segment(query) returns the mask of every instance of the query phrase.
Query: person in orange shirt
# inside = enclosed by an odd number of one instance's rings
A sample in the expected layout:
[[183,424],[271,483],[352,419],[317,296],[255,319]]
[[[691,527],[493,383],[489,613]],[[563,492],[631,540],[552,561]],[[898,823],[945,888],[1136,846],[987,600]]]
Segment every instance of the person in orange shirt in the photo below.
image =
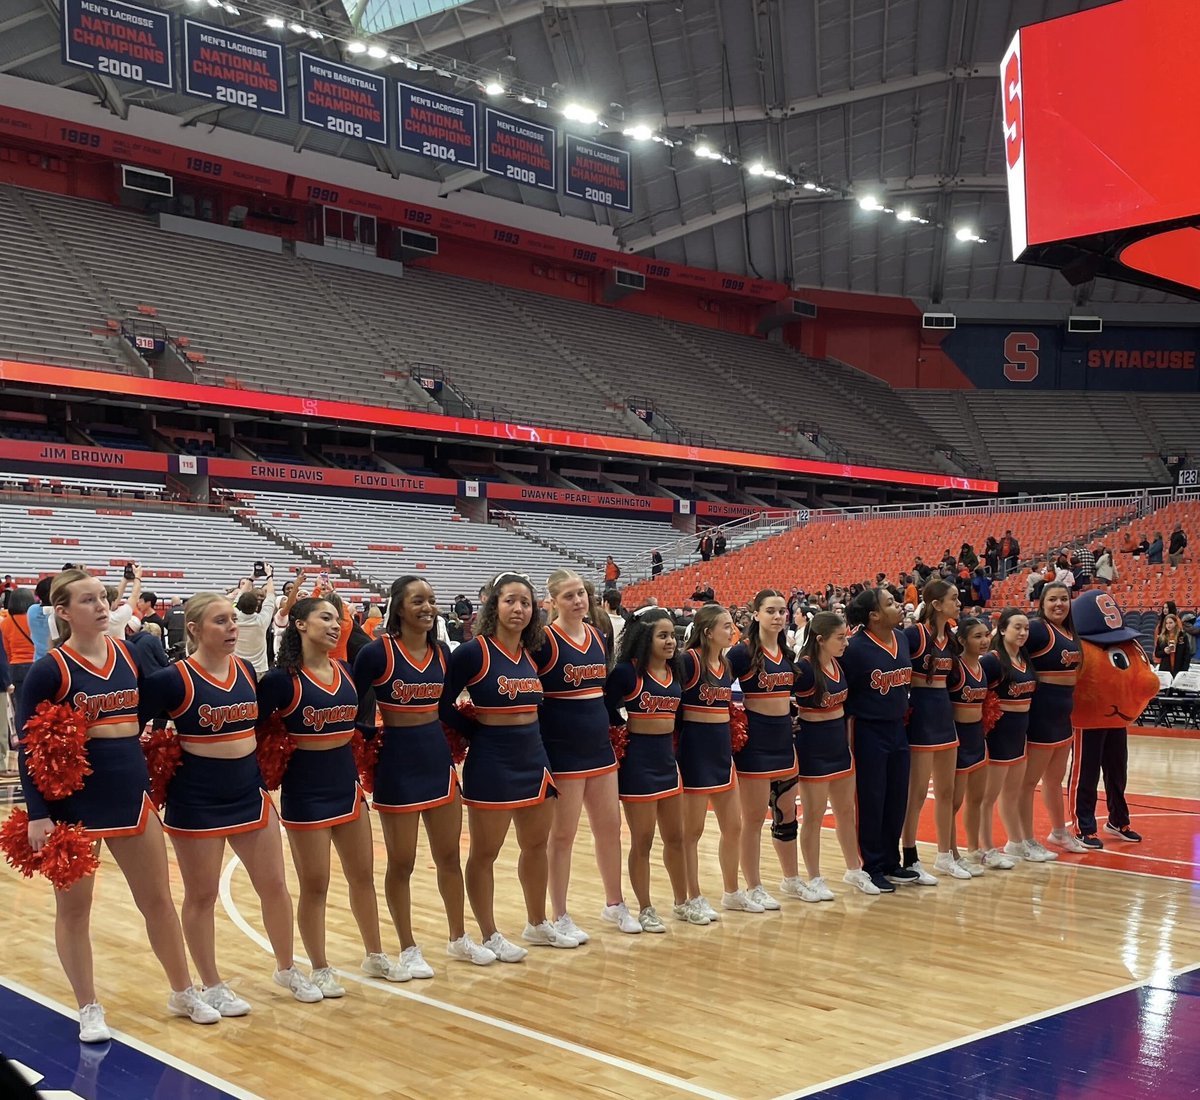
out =
[[915,608],[918,602],[918,590],[913,578],[911,575],[906,575],[907,581],[903,595],[903,602],[906,606],[910,604]]
[[28,611],[35,601],[30,590],[18,588],[10,593],[8,610],[0,613],[0,638],[6,652],[11,671],[11,679],[15,691],[19,692],[26,676],[34,661],[35,652],[28,620]]

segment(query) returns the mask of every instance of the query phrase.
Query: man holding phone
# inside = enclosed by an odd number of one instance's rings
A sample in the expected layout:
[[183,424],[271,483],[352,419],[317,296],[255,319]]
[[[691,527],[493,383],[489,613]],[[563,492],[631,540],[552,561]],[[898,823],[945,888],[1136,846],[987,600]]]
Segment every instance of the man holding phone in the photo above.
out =
[[251,586],[244,584],[235,600],[236,620],[239,630],[235,655],[247,661],[255,670],[257,677],[261,679],[268,669],[266,634],[275,615],[276,601],[273,577],[273,567],[256,561],[255,568],[263,571],[258,575],[265,576],[265,584],[261,595]]

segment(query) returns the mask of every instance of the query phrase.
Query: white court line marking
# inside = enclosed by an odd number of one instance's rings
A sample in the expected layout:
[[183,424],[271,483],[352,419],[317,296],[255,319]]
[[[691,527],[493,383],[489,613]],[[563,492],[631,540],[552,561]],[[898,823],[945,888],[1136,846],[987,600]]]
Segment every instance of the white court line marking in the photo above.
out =
[[1196,811],[1179,810],[1177,811],[1149,812],[1138,811],[1135,815],[1130,815],[1139,819],[1147,817],[1172,817],[1195,816],[1200,816],[1200,811]]
[[[799,1090],[781,1094],[772,1100],[797,1100],[953,1049],[960,1047],[1123,994],[1149,986],[1156,981],[1162,980],[1162,975],[1154,974],[1144,979],[1098,994],[996,1026],[907,1055]],[[1190,964],[1167,973],[1166,978],[1174,978],[1200,969],[1200,964]]]
[[[708,1100],[736,1100],[728,1095],[634,1062],[543,1033],[512,1022],[415,993],[393,984],[339,971],[340,978],[353,981],[377,991],[384,992],[574,1054]],[[232,897],[231,888],[232,875],[241,862],[233,855],[223,870],[220,881],[220,898],[226,913],[239,930],[268,954],[274,954],[267,939],[245,921]],[[297,954],[296,959],[312,965],[309,960]]]
[[[214,1088],[219,1088],[238,1100],[264,1100],[259,1095],[233,1084],[135,1037],[118,1029],[109,1028],[114,1039],[172,1068]],[[0,977],[0,984],[21,995],[74,1021],[78,1020],[78,1013],[64,1005],[11,979]]]

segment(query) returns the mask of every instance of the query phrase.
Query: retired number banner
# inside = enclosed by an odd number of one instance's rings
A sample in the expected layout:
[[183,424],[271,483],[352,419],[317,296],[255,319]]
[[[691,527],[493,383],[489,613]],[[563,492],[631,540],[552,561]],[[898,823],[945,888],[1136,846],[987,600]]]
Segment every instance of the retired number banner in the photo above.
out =
[[183,59],[185,64],[185,90],[187,94],[226,104],[278,115],[286,115],[286,101],[283,48],[279,43],[245,35],[185,18]]
[[114,0],[62,0],[62,58],[65,63],[108,76],[142,84],[173,89],[171,17],[166,13]]
[[306,124],[330,132],[384,145],[388,145],[386,79],[382,76],[301,52],[300,57],[301,120]]
[[631,160],[629,152],[567,133],[565,140],[565,194],[583,200],[625,211],[631,211]]
[[486,136],[484,170],[491,174],[550,191],[557,190],[556,171],[557,129],[497,111],[489,107],[485,111],[485,126]]

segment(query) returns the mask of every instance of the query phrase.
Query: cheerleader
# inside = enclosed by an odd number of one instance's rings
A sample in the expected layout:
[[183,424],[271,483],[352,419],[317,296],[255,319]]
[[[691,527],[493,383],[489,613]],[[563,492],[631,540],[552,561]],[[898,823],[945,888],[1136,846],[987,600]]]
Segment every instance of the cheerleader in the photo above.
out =
[[841,661],[847,680],[850,741],[854,757],[858,815],[858,838],[863,867],[880,893],[893,893],[895,884],[916,884],[919,873],[901,866],[899,848],[906,808],[911,755],[903,721],[908,707],[912,668],[907,639],[897,628],[903,618],[903,610],[888,588],[866,588],[855,597],[845,611],[848,625],[858,628],[850,639]]
[[698,872],[698,843],[704,831],[710,801],[720,829],[718,853],[724,888],[722,908],[761,914],[765,908],[737,887],[741,815],[737,800],[737,780],[733,764],[729,721],[733,679],[724,652],[731,644],[734,626],[729,611],[716,603],[701,606],[693,619],[689,645],[682,657],[681,721],[677,757],[684,790],[684,850],[687,892],[686,908],[699,911],[712,922],[720,918],[701,893]]
[[628,875],[639,905],[639,924],[644,932],[663,933],[667,930],[652,903],[650,889],[650,857],[656,822],[663,847],[663,860],[673,889],[675,916],[689,923],[707,925],[710,918],[689,905],[683,850],[683,815],[682,784],[674,753],[673,734],[681,697],[681,681],[674,624],[667,610],[650,608],[635,616],[623,631],[619,662],[608,677],[605,696],[611,723],[627,727],[626,749],[618,773],[619,793],[630,832]]
[[747,717],[747,741],[734,757],[742,816],[740,862],[749,898],[767,910],[778,910],[781,904],[761,885],[761,830],[768,809],[772,814],[772,834],[785,877],[780,890],[798,897],[786,887],[796,881],[794,792],[792,798],[790,831],[785,820],[777,827],[774,821],[780,790],[786,796],[795,789],[796,754],[791,715],[793,681],[793,658],[786,645],[787,603],[781,592],[766,588],[756,594],[752,602],[752,616],[743,640],[727,652],[732,676],[740,682]]
[[917,872],[919,885],[937,885],[937,880],[921,866],[916,847],[918,825],[932,776],[935,802],[935,819],[938,851],[934,866],[941,873],[960,879],[970,879],[970,872],[959,866],[954,857],[954,793],[958,742],[951,703],[946,680],[954,668],[958,645],[949,623],[959,615],[960,599],[956,586],[937,578],[926,583],[922,591],[922,608],[918,622],[905,630],[914,670],[910,687],[911,712],[907,729],[911,755],[907,810],[902,837],[904,866]]
[[411,914],[411,879],[415,865],[419,827],[423,820],[448,924],[447,956],[485,966],[495,961],[495,954],[472,941],[464,925],[464,888],[460,860],[462,809],[456,770],[437,714],[451,655],[449,647],[435,638],[438,610],[432,587],[423,579],[409,574],[393,582],[382,636],[359,650],[353,669],[361,703],[373,690],[385,729],[359,724],[365,739],[382,738],[375,774],[372,806],[379,814],[387,852],[385,897],[402,946],[400,961],[414,978],[429,979],[435,975],[414,938]]
[[[467,805],[470,846],[466,869],[466,890],[487,948],[503,962],[516,963],[525,958],[528,950],[510,942],[497,930],[494,914],[494,865],[513,822],[521,852],[518,869],[528,920],[521,937],[531,945],[570,949],[578,946],[578,940],[562,933],[547,919],[548,841],[553,820],[555,791],[537,717],[543,689],[530,653],[541,649],[544,631],[537,619],[535,590],[528,576],[511,571],[501,573],[490,582],[475,628],[475,638],[457,648],[451,656],[449,683],[440,700],[440,718],[471,740],[463,771],[463,801]],[[472,722],[453,704],[465,689],[478,717]]]
[[957,636],[960,652],[948,682],[958,742],[953,806],[956,816],[962,808],[967,842],[967,859],[958,858],[956,839],[954,853],[956,861],[973,877],[983,873],[979,835],[981,807],[987,787],[987,759],[982,714],[988,688],[981,661],[989,646],[991,634],[990,625],[980,618],[965,618],[958,623]]
[[185,628],[189,658],[148,675],[142,690],[141,714],[144,719],[165,713],[172,719],[183,754],[167,790],[164,830],[171,838],[184,887],[182,922],[185,938],[204,985],[201,997],[224,1017],[248,1015],[252,1006],[234,993],[220,975],[216,960],[214,912],[226,840],[244,866],[259,897],[264,928],[276,957],[275,981],[303,1003],[323,1000],[322,991],[293,965],[293,905],[286,884],[278,817],[263,786],[255,753],[256,681],[253,667],[234,655],[239,635],[235,608],[225,596],[210,592],[194,594],[185,605]]
[[571,858],[581,810],[586,807],[606,903],[600,919],[616,925],[621,932],[635,934],[643,931],[638,919],[628,912],[622,895],[620,816],[616,757],[609,736],[609,717],[604,701],[609,645],[599,628],[585,621],[593,602],[581,578],[571,569],[558,569],[547,578],[551,620],[542,645],[533,655],[544,694],[538,715],[542,738],[558,795],[554,809],[554,822],[549,842],[549,888],[554,924],[558,931],[584,945],[590,936],[576,925],[566,908]]
[[304,946],[313,966],[312,979],[326,998],[340,998],[346,993],[327,957],[325,920],[330,873],[330,848],[336,848],[349,889],[350,906],[365,947],[362,973],[394,982],[406,982],[412,976],[403,964],[390,960],[382,951],[376,893],[373,878],[373,845],[369,818],[363,812],[364,799],[351,746],[358,704],[358,691],[346,665],[329,657],[339,642],[341,631],[337,607],[324,597],[300,598],[289,611],[289,623],[277,647],[277,665],[258,684],[259,721],[265,724],[277,713],[296,744],[282,779],[280,816],[287,834],[299,880],[297,921]]
[[[982,852],[981,863],[985,868],[1010,869],[1015,865],[1010,856],[1038,862],[1044,861],[1022,843],[1018,806],[1026,753],[1025,745],[1031,699],[1037,687],[1036,673],[1030,665],[1026,647],[1030,627],[1027,616],[1016,607],[1002,610],[990,651],[980,661],[990,689],[998,695],[1000,716],[993,728],[986,734],[987,784],[980,810],[979,843]],[[993,842],[993,818],[996,808],[1009,839],[1002,853]]]
[[1068,852],[1085,852],[1089,849],[1066,827],[1063,785],[1073,741],[1072,713],[1075,685],[1082,658],[1081,649],[1071,616],[1071,591],[1059,581],[1045,585],[1039,597],[1037,617],[1030,620],[1027,648],[1039,682],[1029,710],[1028,755],[1019,801],[1020,838],[1045,861],[1058,858],[1036,839],[1033,822],[1033,806],[1038,782],[1052,828],[1047,841]]
[[[220,1013],[200,997],[192,982],[179,921],[171,896],[162,826],[151,805],[147,770],[139,739],[139,671],[125,644],[106,635],[111,615],[103,584],[80,569],[60,572],[51,585],[50,600],[57,620],[58,646],[32,665],[18,700],[16,727],[22,732],[41,702],[68,703],[84,713],[87,730],[86,752],[89,769],[81,789],[62,800],[45,800],[30,773],[24,741],[18,755],[21,781],[29,818],[28,839],[34,851],[42,850],[56,823],[81,824],[91,840],[104,841],[125,878],[145,924],[148,941],[171,984],[168,1012],[205,1025],[220,1021]],[[55,939],[60,961],[79,1006],[79,1040],[86,1043],[107,1042],[111,1036],[95,991],[90,919],[96,877],[90,874],[55,894]]]
[[797,890],[788,890],[785,879],[784,891],[811,903],[835,899],[820,871],[821,829],[827,806],[832,805],[837,837],[847,868],[842,880],[870,896],[881,892],[863,868],[858,845],[854,768],[845,721],[845,704],[848,696],[847,681],[839,661],[846,651],[849,638],[845,622],[833,612],[819,612],[813,619],[795,669],[798,710],[797,748],[800,795],[803,817],[800,833],[800,845],[809,879],[807,883],[796,877]]

